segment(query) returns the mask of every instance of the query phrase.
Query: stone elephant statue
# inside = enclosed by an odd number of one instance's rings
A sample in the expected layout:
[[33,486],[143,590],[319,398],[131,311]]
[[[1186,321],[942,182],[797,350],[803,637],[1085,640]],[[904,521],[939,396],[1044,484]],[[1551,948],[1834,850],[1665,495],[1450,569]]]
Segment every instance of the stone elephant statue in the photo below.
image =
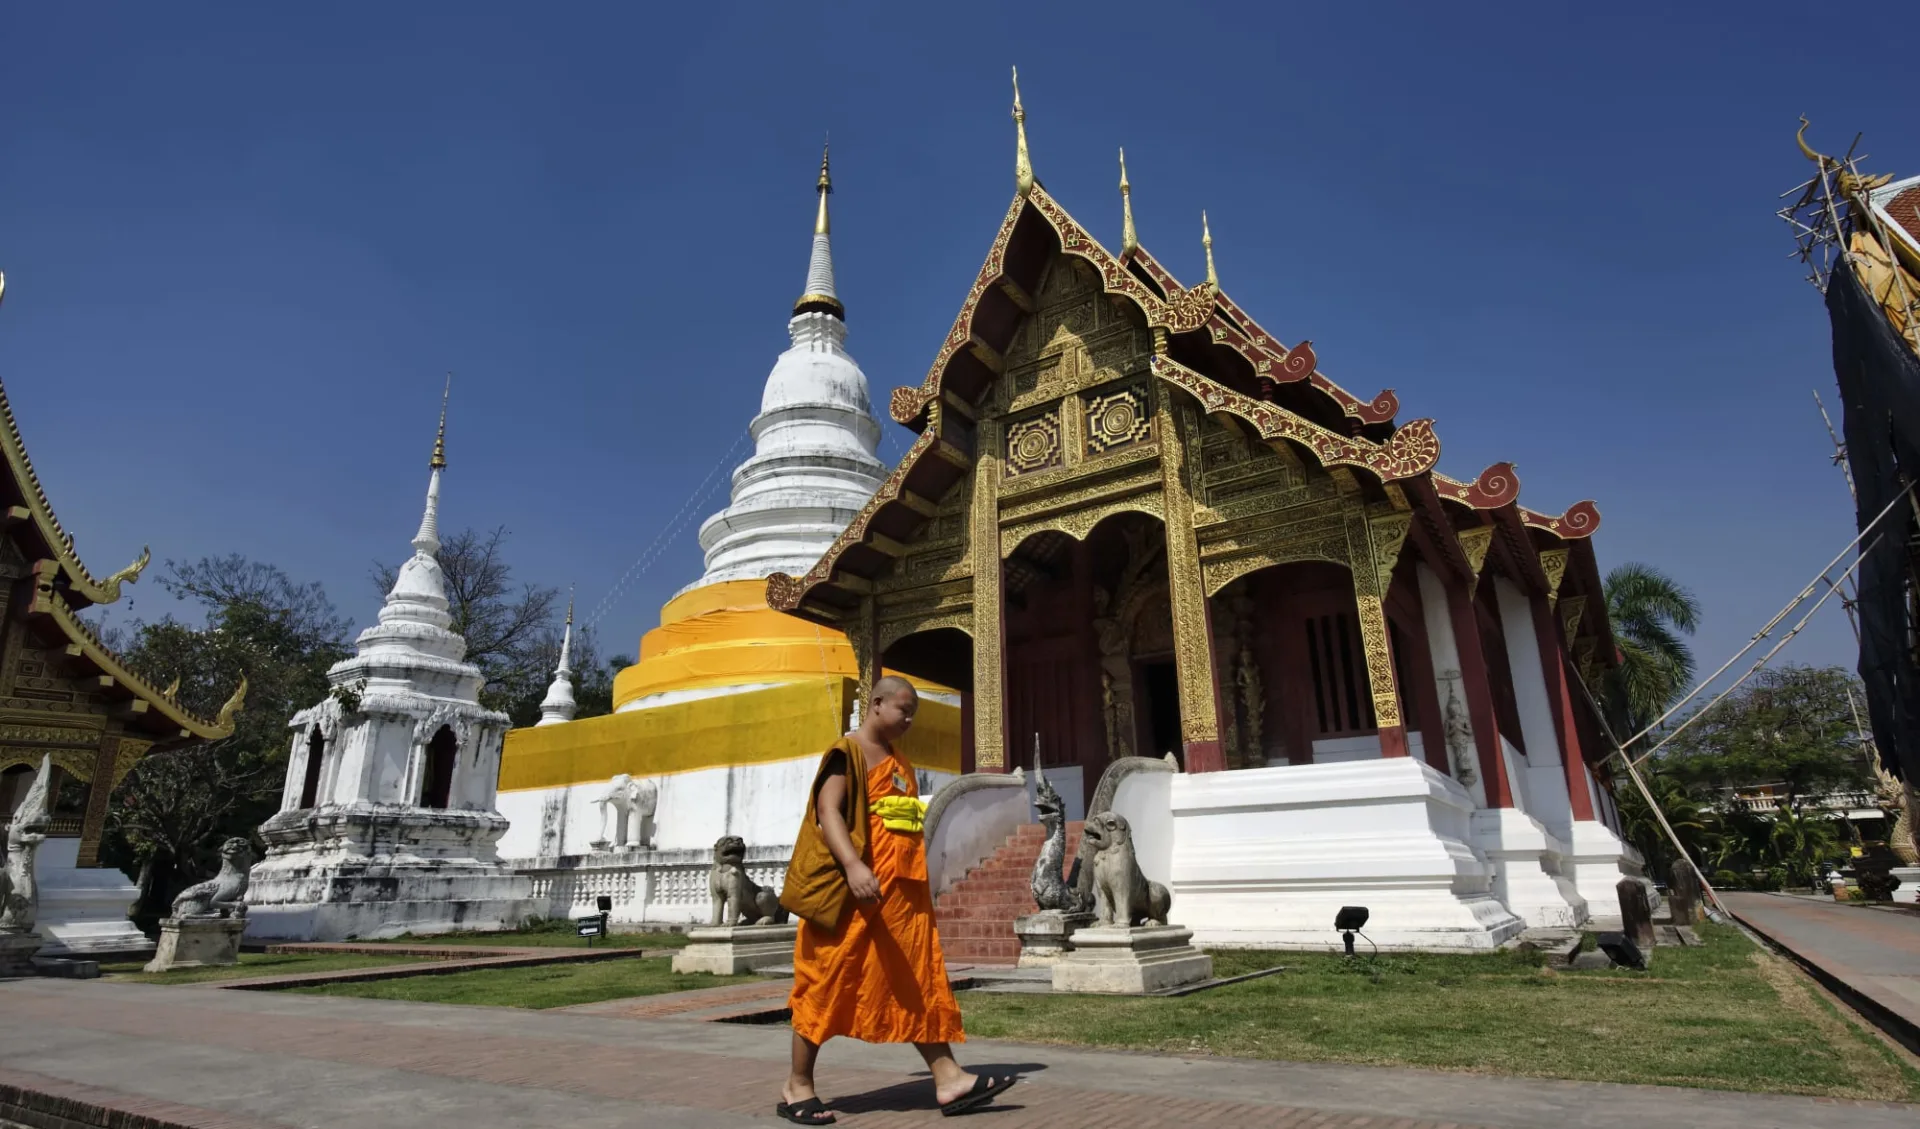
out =
[[[651,848],[655,846],[657,788],[652,781],[622,773],[613,777],[606,790],[592,801],[600,810],[600,830],[593,844],[598,848]],[[607,839],[609,813],[616,815],[613,840]]]

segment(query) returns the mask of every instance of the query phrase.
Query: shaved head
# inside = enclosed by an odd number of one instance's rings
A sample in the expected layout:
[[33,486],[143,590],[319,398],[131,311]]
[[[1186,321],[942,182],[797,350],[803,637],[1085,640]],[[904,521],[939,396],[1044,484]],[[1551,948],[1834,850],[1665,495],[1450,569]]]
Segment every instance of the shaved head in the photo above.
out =
[[889,675],[880,678],[874,683],[870,697],[870,701],[877,702],[888,699],[904,691],[918,695],[909,681],[899,676]]

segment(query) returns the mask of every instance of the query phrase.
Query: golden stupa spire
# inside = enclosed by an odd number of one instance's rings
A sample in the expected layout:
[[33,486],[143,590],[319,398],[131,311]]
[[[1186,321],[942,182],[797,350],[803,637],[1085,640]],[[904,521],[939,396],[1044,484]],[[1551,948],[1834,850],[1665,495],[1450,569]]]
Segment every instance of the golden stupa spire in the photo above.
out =
[[823,154],[817,188],[819,198],[815,232],[816,236],[829,234],[829,214],[827,197],[833,192],[830,178],[828,146],[823,144]]
[[1213,243],[1211,236],[1206,213],[1203,209],[1203,245],[1205,249],[1206,261],[1206,283],[1217,289],[1219,285],[1213,254]]
[[1020,98],[1017,67],[1013,68],[1014,101],[1012,114],[1016,124],[1017,142],[1015,175],[1018,196],[1024,197],[1029,194],[1034,183],[1034,177],[1024,125],[1025,117]]
[[1138,244],[1136,229],[1131,209],[1130,190],[1123,148],[1119,152],[1120,174],[1120,190],[1123,202],[1123,225],[1121,247],[1123,256],[1137,250]]
[[446,465],[444,440],[445,435],[447,402],[450,397],[451,374],[449,371],[443,393],[443,401],[436,438],[430,463],[430,468],[436,470],[444,469]]

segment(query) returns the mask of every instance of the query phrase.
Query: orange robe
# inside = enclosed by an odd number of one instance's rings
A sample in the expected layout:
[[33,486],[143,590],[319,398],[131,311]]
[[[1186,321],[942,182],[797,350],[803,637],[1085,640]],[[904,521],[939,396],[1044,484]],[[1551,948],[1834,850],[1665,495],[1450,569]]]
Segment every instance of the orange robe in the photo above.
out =
[[[922,834],[888,830],[869,806],[866,860],[881,885],[883,896],[878,903],[852,903],[834,930],[823,930],[805,920],[800,923],[794,958],[794,984],[790,997],[793,1031],[816,1045],[838,1035],[873,1043],[965,1041],[960,1012],[948,979],[936,931]],[[914,769],[896,749],[868,770],[866,781],[869,805],[885,796],[918,796]]]

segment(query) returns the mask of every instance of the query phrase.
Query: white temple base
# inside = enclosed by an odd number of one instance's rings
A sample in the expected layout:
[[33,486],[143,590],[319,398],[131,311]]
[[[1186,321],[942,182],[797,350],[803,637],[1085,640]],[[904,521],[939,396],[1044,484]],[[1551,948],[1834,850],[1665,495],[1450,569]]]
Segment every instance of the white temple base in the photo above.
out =
[[440,810],[361,803],[279,813],[260,828],[269,845],[268,857],[250,871],[246,937],[256,940],[336,941],[464,931],[494,931],[518,928],[531,912],[532,881],[493,858],[493,845],[506,821],[490,812]]
[[1588,902],[1596,919],[1619,919],[1617,884],[1623,878],[1632,878],[1648,886],[1649,903],[1657,903],[1657,896],[1645,873],[1644,859],[1634,847],[1623,842],[1611,829],[1598,820],[1574,821],[1567,855],[1563,860],[1563,872],[1572,878],[1579,892]]
[[1473,799],[1458,783],[1413,758],[1400,757],[1343,763],[1286,766],[1171,776],[1173,909],[1201,945],[1325,950],[1341,947],[1332,923],[1341,906],[1366,906],[1372,915],[1365,936],[1381,948],[1472,952],[1493,950],[1526,928],[1493,894],[1494,868],[1470,843]]
[[41,844],[36,857],[35,873],[40,893],[35,929],[44,942],[39,957],[68,958],[112,954],[138,955],[154,952],[155,943],[138,930],[127,915],[139,895],[138,887],[116,868],[78,868],[79,838],[49,838]]
[[1496,868],[1492,893],[1530,928],[1573,928],[1589,918],[1589,904],[1563,870],[1567,848],[1530,815],[1513,808],[1488,808],[1472,813],[1473,843]]
[[1147,994],[1208,980],[1212,977],[1212,959],[1190,944],[1193,932],[1180,926],[1094,926],[1074,931],[1072,951],[1052,965],[1053,991],[1112,994]]
[[179,968],[218,967],[237,965],[241,942],[247,923],[245,919],[201,916],[163,919],[155,956],[144,968],[144,972],[157,973]]
[[1889,873],[1901,882],[1892,895],[1893,903],[1920,904],[1920,867],[1893,867]]
[[798,924],[711,926],[689,930],[690,944],[672,958],[672,971],[682,974],[703,973],[718,975],[739,975],[764,967],[788,964],[793,960]]

